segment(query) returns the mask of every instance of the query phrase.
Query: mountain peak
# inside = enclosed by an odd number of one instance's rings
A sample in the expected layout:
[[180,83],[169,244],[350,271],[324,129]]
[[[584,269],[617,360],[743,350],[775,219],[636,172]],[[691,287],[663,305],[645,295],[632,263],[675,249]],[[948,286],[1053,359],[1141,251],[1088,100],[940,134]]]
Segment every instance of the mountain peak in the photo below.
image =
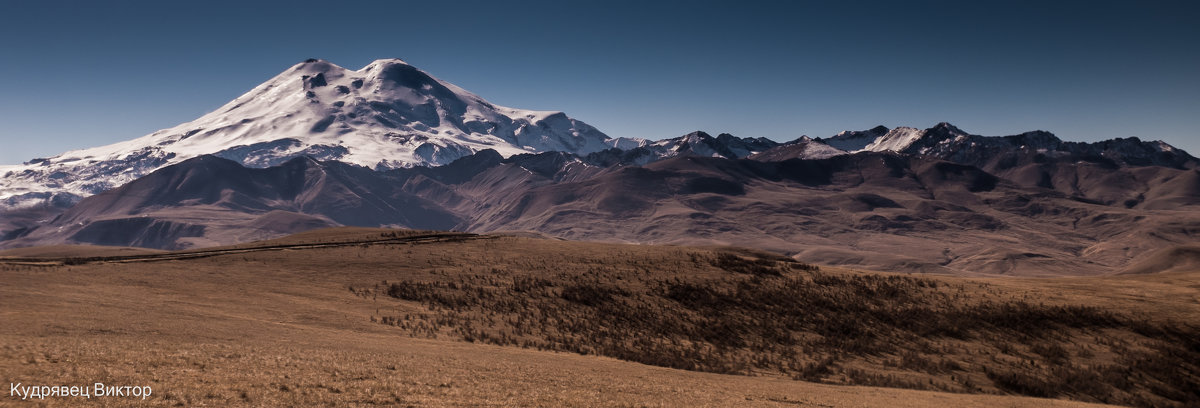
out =
[[399,58],[385,58],[381,59],[377,59],[373,61],[360,70],[366,70],[372,67],[383,67],[393,65],[407,65],[412,66],[405,61]]
[[876,139],[869,145],[862,150],[882,152],[887,151],[915,154],[926,154],[928,149],[946,141],[967,138],[970,134],[947,122],[940,122],[934,126],[924,130],[908,127],[897,127]]
[[832,137],[820,141],[837,149],[849,152],[861,150],[872,143],[880,137],[888,133],[889,129],[884,126],[880,125],[873,128],[862,131],[843,131]]
[[[324,71],[333,70],[337,70],[352,71],[327,60],[318,58],[309,58],[293,66],[292,70]],[[412,66],[405,61],[398,58],[385,58],[383,59],[377,59],[371,62],[354,72],[366,72],[378,69],[386,68],[392,66]]]
[[963,131],[959,128],[947,122],[940,122],[933,127],[929,129],[930,131],[945,132],[950,134],[959,135],[966,135],[967,133]]
[[880,136],[861,149],[867,151],[877,151],[875,152],[888,151],[901,152],[923,137],[928,132],[909,127],[897,127]]
[[440,80],[397,58],[376,60],[356,72],[327,61],[315,58],[302,61],[221,107],[197,119],[133,140],[96,148],[73,151],[16,169],[20,176],[0,178],[0,197],[35,192],[62,192],[86,196],[121,185],[164,166],[208,153],[233,159],[243,165],[259,167],[281,163],[293,157],[308,156],[321,160],[335,160],[370,168],[384,169],[425,165],[441,165],[485,149],[493,149],[505,157],[516,154],[555,151],[585,154],[605,149],[610,138],[599,130],[556,111],[534,111],[499,106],[452,84]]
[[1018,135],[1004,137],[1008,142],[1017,147],[1035,149],[1058,150],[1063,141],[1050,132],[1039,130],[1025,132]]
[[332,71],[337,72],[346,71],[346,69],[331,62],[321,59],[311,58],[292,66],[292,68],[284,72],[296,72],[302,75],[311,75],[319,73],[324,73]]

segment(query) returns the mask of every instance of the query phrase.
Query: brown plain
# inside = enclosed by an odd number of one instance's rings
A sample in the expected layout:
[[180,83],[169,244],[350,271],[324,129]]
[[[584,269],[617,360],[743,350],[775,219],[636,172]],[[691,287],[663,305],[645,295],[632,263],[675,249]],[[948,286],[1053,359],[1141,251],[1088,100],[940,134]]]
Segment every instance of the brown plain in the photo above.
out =
[[[915,369],[909,364],[893,364],[914,340],[896,339],[899,351],[842,355],[830,369],[805,378],[825,383],[795,380],[802,374],[750,364],[745,372],[725,374],[659,367],[601,356],[554,351],[552,336],[536,332],[509,337],[519,347],[494,345],[497,333],[517,327],[510,316],[439,306],[429,301],[406,300],[383,282],[431,285],[442,294],[454,282],[479,284],[495,276],[546,279],[552,293],[576,282],[561,277],[586,274],[588,268],[603,265],[603,276],[621,278],[612,288],[629,302],[659,301],[640,295],[651,278],[684,282],[753,282],[781,279],[851,281],[858,279],[909,282],[907,276],[825,268],[818,272],[801,270],[787,259],[750,250],[586,243],[496,235],[420,243],[392,242],[358,243],[416,233],[356,228],[315,231],[266,243],[249,244],[188,259],[156,260],[136,258],[153,252],[128,254],[126,259],[65,258],[98,256],[95,249],[62,247],[40,252],[0,253],[0,380],[28,385],[150,385],[155,393],[144,403],[159,406],[364,406],[368,405],[465,406],[1081,406],[1097,400],[1071,392],[1061,396],[1078,400],[1027,398],[998,386],[979,370],[998,358],[998,367],[1025,363],[997,351],[993,339],[1005,339],[1006,333],[935,339],[926,343],[947,353],[943,361],[924,355],[914,356],[958,368]],[[1152,324],[1200,320],[1200,274],[1193,270],[1156,274],[1048,279],[925,277],[910,282],[938,282],[936,293],[965,290],[965,297],[1083,308],[1140,316]],[[1034,340],[1047,344],[1066,344],[1068,360],[1083,367],[1115,365],[1117,347],[1144,352],[1148,344],[1115,323],[1102,329],[1068,328]],[[1166,405],[1177,403],[1152,392],[1160,380],[1146,379],[1124,391],[1112,390],[1114,400]],[[48,405],[124,406],[141,400],[110,397],[37,400]],[[769,276],[746,276],[703,263],[710,259],[763,268]],[[867,377],[950,392],[845,385]],[[1014,344],[1010,354],[1046,365],[1028,345]],[[1179,374],[1195,384],[1195,361],[1181,363]],[[339,242],[346,244],[292,249],[285,245]],[[584,303],[565,302],[568,311],[590,311]],[[435,328],[426,335],[414,328],[414,320]],[[380,324],[385,319],[411,319],[402,324]],[[483,336],[466,343],[463,333]],[[6,395],[0,406],[20,400]]]

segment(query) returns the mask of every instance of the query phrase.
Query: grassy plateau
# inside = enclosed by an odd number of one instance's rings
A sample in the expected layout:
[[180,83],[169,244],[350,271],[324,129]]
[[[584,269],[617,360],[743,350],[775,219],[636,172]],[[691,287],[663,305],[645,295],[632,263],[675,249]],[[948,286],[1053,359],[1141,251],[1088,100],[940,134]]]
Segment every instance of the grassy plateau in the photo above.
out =
[[[469,405],[486,406],[1070,406],[1083,405],[1200,406],[1200,271],[1075,278],[970,278],[861,271],[815,266],[765,252],[734,248],[600,244],[515,236],[339,228],[238,246],[176,252],[60,247],[0,253],[0,380],[28,385],[150,385],[151,398],[49,398],[35,402],[48,405],[267,406]],[[0,405],[20,404],[20,398],[0,395]]]

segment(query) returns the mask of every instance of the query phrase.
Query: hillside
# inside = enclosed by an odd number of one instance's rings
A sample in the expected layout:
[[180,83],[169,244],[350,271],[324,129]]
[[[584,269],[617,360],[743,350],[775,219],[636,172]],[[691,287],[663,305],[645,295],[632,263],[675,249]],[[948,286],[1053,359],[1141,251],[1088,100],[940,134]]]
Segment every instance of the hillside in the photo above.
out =
[[1200,228],[1197,170],[1154,166],[1128,166],[1105,170],[1088,163],[1057,163],[1058,172],[1070,170],[1081,193],[1069,193],[998,176],[976,167],[930,157],[884,152],[863,152],[816,159],[756,156],[749,159],[679,155],[640,165],[628,164],[610,152],[582,156],[558,152],[504,156],[486,149],[443,166],[379,171],[339,162],[299,158],[268,168],[250,168],[226,159],[206,155],[169,166],[119,188],[87,198],[53,218],[5,233],[0,247],[83,244],[182,249],[233,244],[331,226],[396,227],[469,231],[530,231],[566,239],[692,245],[738,245],[774,251],[818,264],[884,270],[973,275],[1063,276],[1111,274],[1145,261],[1157,249],[1194,243]]
[[[1200,382],[1195,327],[1200,276],[1191,272],[1094,278],[1018,279],[934,278],[819,268],[754,250],[586,243],[503,236],[454,234],[428,241],[428,233],[361,230],[327,230],[274,242],[180,253],[191,256],[165,259],[159,254],[131,254],[102,260],[90,252],[74,258],[0,258],[0,305],[5,311],[0,370],[27,383],[77,384],[94,382],[152,384],[156,404],[310,404],[731,405],[1044,406],[1069,402],[1018,398],[1022,395],[1149,406],[1195,403]],[[839,387],[835,384],[911,388],[928,391]]]

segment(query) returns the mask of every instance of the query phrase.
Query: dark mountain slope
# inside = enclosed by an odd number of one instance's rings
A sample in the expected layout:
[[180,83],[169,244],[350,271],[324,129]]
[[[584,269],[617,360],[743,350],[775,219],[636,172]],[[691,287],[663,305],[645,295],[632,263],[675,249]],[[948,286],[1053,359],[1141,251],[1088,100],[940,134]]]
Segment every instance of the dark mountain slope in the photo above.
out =
[[237,241],[239,237],[259,237],[298,232],[314,228],[337,225],[371,226],[394,225],[414,228],[449,229],[460,222],[457,217],[441,209],[440,205],[402,191],[394,179],[367,169],[335,162],[320,163],[308,158],[293,159],[279,166],[262,169],[246,168],[235,162],[213,156],[201,156],[155,172],[116,189],[86,198],[60,215],[49,226],[38,228],[11,243],[17,245],[55,240],[77,243],[141,246],[168,249],[183,248],[206,243]]
[[[163,169],[116,190],[90,197],[52,221],[4,242],[5,247],[53,243],[86,243],[172,248],[239,242],[328,225],[389,226],[477,231],[534,231],[564,238],[632,242],[746,246],[773,250],[813,262],[888,270],[980,274],[1098,274],[1118,271],[1158,248],[1194,243],[1200,235],[1200,217],[1191,209],[1200,195],[1200,173],[1193,169],[1115,162],[1111,164],[1030,157],[1028,163],[991,172],[979,167],[925,155],[868,151],[816,159],[755,160],[683,154],[642,165],[629,164],[615,150],[580,156],[558,152],[516,155],[506,158],[486,150],[443,166],[378,171],[342,163],[297,159],[267,169],[250,169],[224,159],[205,156]],[[1036,172],[1054,170],[1047,184]]]

